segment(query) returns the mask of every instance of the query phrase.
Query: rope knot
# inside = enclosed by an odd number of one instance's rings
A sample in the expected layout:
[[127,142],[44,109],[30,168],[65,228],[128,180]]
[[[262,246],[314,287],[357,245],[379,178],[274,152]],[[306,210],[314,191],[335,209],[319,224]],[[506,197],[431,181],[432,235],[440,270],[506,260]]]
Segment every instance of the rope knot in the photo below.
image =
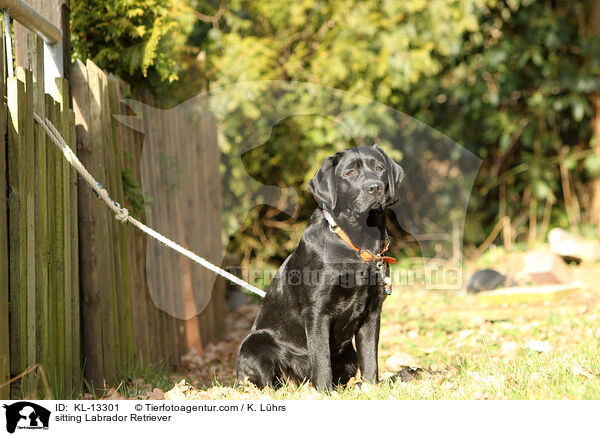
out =
[[122,223],[125,224],[128,222],[130,217],[129,212],[127,208],[121,208],[119,213],[115,215],[115,218]]

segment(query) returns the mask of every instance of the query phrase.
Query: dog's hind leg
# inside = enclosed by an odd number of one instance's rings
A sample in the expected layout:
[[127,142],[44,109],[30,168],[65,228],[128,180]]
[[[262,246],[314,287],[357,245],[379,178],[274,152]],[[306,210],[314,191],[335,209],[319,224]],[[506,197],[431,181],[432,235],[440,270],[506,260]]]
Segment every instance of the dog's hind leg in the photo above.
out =
[[236,369],[237,377],[236,386],[239,386],[246,378],[251,382],[261,389],[266,386],[277,387],[280,383],[282,375],[278,358],[281,350],[279,345],[275,341],[271,334],[265,331],[256,331],[249,335],[241,345],[236,364]]

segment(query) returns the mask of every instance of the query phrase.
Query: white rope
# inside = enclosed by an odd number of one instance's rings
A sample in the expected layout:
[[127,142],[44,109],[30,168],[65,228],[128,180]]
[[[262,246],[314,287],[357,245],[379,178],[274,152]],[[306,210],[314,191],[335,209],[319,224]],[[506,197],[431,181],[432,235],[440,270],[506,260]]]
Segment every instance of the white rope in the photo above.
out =
[[130,223],[148,235],[174,250],[206,268],[257,295],[264,297],[265,292],[217,266],[211,263],[205,259],[188,250],[149,227],[129,215],[129,211],[111,199],[106,190],[96,181],[79,160],[65,141],[60,133],[50,120],[41,118],[38,114],[34,113],[34,118],[43,128],[50,138],[61,151],[66,159],[90,186],[94,191],[107,205],[113,212],[118,220],[123,223]]

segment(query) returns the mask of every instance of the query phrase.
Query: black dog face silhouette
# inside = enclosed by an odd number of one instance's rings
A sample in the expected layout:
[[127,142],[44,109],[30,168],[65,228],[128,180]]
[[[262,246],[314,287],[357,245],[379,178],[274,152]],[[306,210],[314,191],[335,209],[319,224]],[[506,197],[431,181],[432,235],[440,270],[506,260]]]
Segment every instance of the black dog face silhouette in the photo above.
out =
[[19,424],[24,427],[41,427],[47,429],[49,425],[50,411],[41,406],[30,402],[23,401],[3,406],[6,410],[6,428],[8,432],[13,434]]

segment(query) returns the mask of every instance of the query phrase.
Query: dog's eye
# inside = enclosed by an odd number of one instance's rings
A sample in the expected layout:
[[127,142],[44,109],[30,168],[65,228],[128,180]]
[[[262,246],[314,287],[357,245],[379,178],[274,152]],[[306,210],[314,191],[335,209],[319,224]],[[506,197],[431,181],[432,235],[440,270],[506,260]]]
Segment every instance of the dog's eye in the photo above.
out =
[[384,171],[384,167],[380,165],[379,164],[376,168],[377,173],[378,172],[382,172]]
[[344,176],[351,176],[355,174],[355,171],[352,169],[347,170],[344,174],[346,175]]

